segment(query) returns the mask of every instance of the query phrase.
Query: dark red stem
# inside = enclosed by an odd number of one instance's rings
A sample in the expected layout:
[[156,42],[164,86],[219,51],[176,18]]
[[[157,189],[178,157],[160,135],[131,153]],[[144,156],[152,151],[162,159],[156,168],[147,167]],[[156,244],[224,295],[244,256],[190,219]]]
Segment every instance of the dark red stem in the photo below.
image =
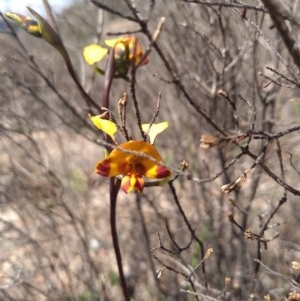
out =
[[[128,291],[126,280],[124,275],[122,263],[122,258],[119,243],[117,231],[116,216],[116,211],[117,197],[120,187],[121,183],[120,179],[114,177],[110,179],[110,223],[113,245],[117,263],[120,280],[120,282],[125,300],[126,301],[130,301],[130,297]],[[115,70],[114,47],[110,52],[105,72],[104,86],[103,93],[103,107],[109,109],[109,96],[112,83],[114,76]],[[108,136],[106,136],[106,141],[112,144],[114,143],[112,139]],[[112,150],[108,148],[108,152]]]

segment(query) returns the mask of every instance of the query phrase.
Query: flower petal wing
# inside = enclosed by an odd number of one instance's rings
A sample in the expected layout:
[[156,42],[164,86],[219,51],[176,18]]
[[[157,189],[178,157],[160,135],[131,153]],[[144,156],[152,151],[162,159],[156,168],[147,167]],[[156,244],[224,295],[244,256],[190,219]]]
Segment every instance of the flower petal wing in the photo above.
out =
[[110,177],[114,177],[119,175],[124,174],[125,171],[123,167],[124,165],[117,161],[119,160],[114,160],[108,156],[108,157],[98,162],[95,169],[96,173],[97,173],[103,176]]
[[117,131],[117,125],[113,122],[109,120],[100,118],[100,115],[94,116],[89,115],[89,117],[93,124],[99,129],[104,132],[108,135],[113,138]]
[[106,39],[104,42],[106,45],[112,48],[113,47],[117,44],[120,43],[125,43],[126,41],[126,39],[122,38],[117,38],[113,39]]
[[149,178],[153,178],[158,179],[167,178],[171,176],[171,173],[170,169],[169,169],[163,165],[159,164],[148,164],[148,162],[144,162],[145,172],[145,174],[144,175]]
[[[148,135],[150,139],[150,143],[153,145],[157,135],[161,133],[166,129],[168,128],[168,122],[160,122],[162,123],[153,124],[142,124],[142,130]],[[149,126],[151,125],[151,127]]]
[[108,51],[108,49],[106,48],[104,48],[96,44],[93,44],[86,46],[83,51],[83,55],[86,61],[89,65],[92,65],[100,61],[107,55]]

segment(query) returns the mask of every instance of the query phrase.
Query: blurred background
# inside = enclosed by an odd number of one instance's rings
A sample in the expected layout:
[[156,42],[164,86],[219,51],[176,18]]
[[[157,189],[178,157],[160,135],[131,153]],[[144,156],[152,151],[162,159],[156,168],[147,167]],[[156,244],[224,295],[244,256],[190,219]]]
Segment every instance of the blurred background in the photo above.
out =
[[[50,1],[59,31],[83,87],[98,104],[102,104],[103,76],[94,74],[92,68],[83,60],[82,49],[93,42],[104,46],[104,39],[124,33],[135,33],[146,50],[151,44],[151,38],[163,16],[166,20],[156,44],[152,45],[148,64],[137,70],[135,86],[143,123],[150,122],[156,110],[157,98],[161,92],[160,112],[157,121],[169,121],[169,129],[159,136],[155,144],[166,165],[176,170],[184,159],[189,163],[188,171],[173,182],[175,193],[167,186],[146,188],[141,196],[119,192],[117,208],[117,224],[126,279],[133,300],[300,300],[300,280],[299,202],[300,148],[299,125],[300,109],[299,70],[266,9],[260,1],[226,1],[221,5],[213,1],[192,1],[170,0],[159,1],[125,0],[95,1]],[[88,109],[70,76],[61,57],[53,47],[0,18],[0,255],[0,300],[74,300],[78,301],[123,300],[110,233],[109,180],[94,173],[95,164],[104,157],[104,148],[96,142],[103,137],[91,124],[87,117]],[[115,78],[110,95],[112,110],[116,112],[117,102],[124,92],[128,93],[128,128],[140,140],[132,99],[130,82]],[[281,14],[291,36],[298,44],[300,12],[298,1],[285,1]],[[26,4],[48,18],[43,1],[1,1],[0,12],[11,11],[27,15]],[[98,65],[106,68],[104,61]]]

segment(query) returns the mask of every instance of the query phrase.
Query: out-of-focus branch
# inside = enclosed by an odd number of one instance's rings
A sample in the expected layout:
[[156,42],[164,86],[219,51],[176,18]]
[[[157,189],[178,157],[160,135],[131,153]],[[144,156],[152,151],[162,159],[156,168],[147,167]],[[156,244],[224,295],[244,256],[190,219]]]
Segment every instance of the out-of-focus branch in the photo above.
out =
[[271,17],[285,44],[285,45],[293,59],[294,62],[298,67],[300,70],[300,50],[297,44],[284,19],[284,14],[285,10],[280,1],[276,0],[262,0],[265,6],[268,10]]
[[257,11],[261,12],[265,12],[265,9],[262,7],[253,5],[249,5],[242,3],[230,3],[218,1],[214,1],[196,0],[181,0],[182,2],[191,3],[201,4],[206,6],[215,7],[220,7],[233,8],[237,8],[248,9]]
[[[94,40],[93,43],[98,44],[100,44],[101,39],[103,31],[104,20],[103,15],[103,9],[99,8],[98,10],[97,17],[96,31],[95,36],[93,39]],[[96,74],[94,71],[89,81],[86,85],[85,88],[88,94],[90,94],[90,92],[96,79]]]
[[120,17],[136,23],[138,23],[138,21],[134,18],[130,16],[126,15],[124,15],[120,12],[117,11],[106,5],[95,0],[91,0],[92,3],[96,6],[112,14],[116,15]]
[[100,43],[103,30],[104,19],[103,16],[103,9],[99,8],[98,10],[97,17],[97,23],[96,32],[95,43]]
[[[224,2],[218,1],[195,0],[194,0],[179,0],[182,2],[190,3],[194,3],[202,5],[209,7],[215,7],[224,8],[235,9],[252,10],[258,12],[268,13],[266,9],[259,5],[251,5],[244,3],[239,2],[237,1],[234,3],[227,3],[225,0]],[[282,11],[282,15],[285,20],[287,20],[292,23],[299,26],[300,22],[293,16],[290,13],[287,9],[283,9]]]
[[[171,180],[168,184],[173,197],[178,209],[179,209],[180,213],[183,218],[185,223],[189,230],[193,238],[198,244],[200,248],[201,255],[201,259],[203,259],[205,257],[204,248],[204,243],[199,238],[196,234],[194,230],[191,225],[191,224],[182,208],[178,198],[177,195],[176,190],[174,186],[172,181]],[[201,262],[202,271],[205,285],[206,289],[208,287],[206,271],[205,267],[205,263],[206,262],[202,261]]]

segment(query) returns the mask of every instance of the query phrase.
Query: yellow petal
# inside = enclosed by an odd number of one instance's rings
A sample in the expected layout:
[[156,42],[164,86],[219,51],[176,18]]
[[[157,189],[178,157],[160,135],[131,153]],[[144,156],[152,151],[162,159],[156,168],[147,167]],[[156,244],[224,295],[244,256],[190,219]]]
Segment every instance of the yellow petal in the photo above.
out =
[[114,47],[117,43],[124,43],[125,39],[121,38],[118,38],[114,39],[108,39],[104,41],[105,44],[110,47]]
[[92,65],[102,60],[108,52],[108,49],[102,47],[96,44],[92,44],[90,45],[85,47],[83,51],[83,55],[86,61],[89,65]]
[[142,130],[148,135],[150,139],[150,143],[153,144],[154,144],[155,139],[157,135],[164,131],[164,130],[168,128],[168,122],[160,122],[162,123],[152,124],[150,129],[149,130],[150,124],[142,124]]
[[92,122],[96,127],[104,132],[108,135],[113,138],[117,131],[117,125],[113,122],[109,120],[105,119],[102,119],[99,115],[95,116],[93,116],[89,115],[89,117]]

